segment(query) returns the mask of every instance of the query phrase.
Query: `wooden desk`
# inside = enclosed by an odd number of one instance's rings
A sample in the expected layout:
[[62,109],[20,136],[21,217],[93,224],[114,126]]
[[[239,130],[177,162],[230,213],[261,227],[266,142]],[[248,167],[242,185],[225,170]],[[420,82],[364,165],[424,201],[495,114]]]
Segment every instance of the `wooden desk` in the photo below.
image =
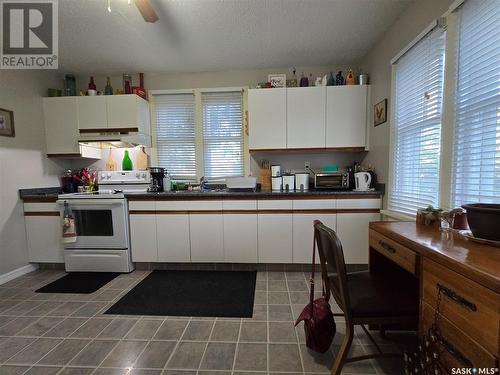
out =
[[426,333],[434,321],[439,290],[442,294],[438,324],[443,338],[455,351],[454,356],[447,351],[442,355],[444,367],[468,367],[463,363],[468,361],[475,367],[493,368],[499,366],[500,349],[500,249],[468,241],[456,233],[442,232],[434,228],[415,224],[414,222],[371,222],[370,227],[370,271],[375,272],[394,272],[396,266],[405,270],[419,279],[420,294],[419,335]]

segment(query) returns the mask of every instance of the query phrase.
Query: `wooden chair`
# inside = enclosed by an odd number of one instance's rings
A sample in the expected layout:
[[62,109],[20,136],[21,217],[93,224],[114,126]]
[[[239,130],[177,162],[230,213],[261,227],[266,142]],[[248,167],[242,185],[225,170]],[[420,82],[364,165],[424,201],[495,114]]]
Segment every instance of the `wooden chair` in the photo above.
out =
[[[368,271],[347,273],[342,246],[341,242],[334,231],[317,220],[313,223],[321,264],[321,273],[327,296],[331,293],[343,313],[346,325],[346,333],[334,363],[331,371],[331,375],[339,375],[345,363],[375,358],[386,357],[403,356],[399,353],[383,353],[365,326],[366,325],[382,327],[393,325],[414,325],[418,320],[418,281],[413,278],[408,278],[408,282],[395,282],[391,275],[372,274]],[[377,353],[355,357],[346,358],[354,338],[354,325],[360,325],[377,350]]]

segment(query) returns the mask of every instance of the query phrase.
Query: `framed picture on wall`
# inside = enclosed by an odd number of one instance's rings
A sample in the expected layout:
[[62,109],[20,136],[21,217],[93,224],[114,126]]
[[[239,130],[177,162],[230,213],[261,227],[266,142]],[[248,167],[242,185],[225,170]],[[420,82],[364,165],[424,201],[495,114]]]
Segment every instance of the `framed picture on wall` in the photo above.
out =
[[8,110],[0,108],[0,136],[15,137],[14,122],[14,118],[13,111]]
[[382,124],[386,122],[387,120],[387,98],[374,105],[374,126],[377,126]]
[[270,82],[272,87],[275,88],[282,88],[286,87],[286,74],[268,74],[268,82]]

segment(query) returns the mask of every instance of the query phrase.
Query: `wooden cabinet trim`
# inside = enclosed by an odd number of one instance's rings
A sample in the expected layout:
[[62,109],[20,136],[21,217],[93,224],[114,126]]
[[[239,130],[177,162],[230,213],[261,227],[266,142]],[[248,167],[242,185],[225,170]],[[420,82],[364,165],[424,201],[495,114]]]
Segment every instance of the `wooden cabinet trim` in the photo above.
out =
[[333,214],[356,213],[378,213],[381,211],[377,209],[343,209],[339,210],[335,209],[327,209],[323,210],[319,209],[300,209],[296,210],[290,209],[277,210],[269,209],[263,209],[261,210],[129,210],[129,215],[139,215],[137,214],[146,215],[150,214],[152,215],[157,214],[161,215],[170,214],[174,215],[179,214]]
[[218,200],[222,201],[233,200],[249,200],[253,201],[282,200],[336,200],[355,199],[359,200],[378,199],[382,198],[380,194],[368,194],[364,195],[352,194],[338,194],[333,193],[327,195],[323,194],[311,195],[280,195],[280,193],[276,193],[276,195],[264,196],[260,196],[259,193],[242,193],[242,195],[212,196],[208,194],[205,196],[181,196],[173,194],[171,195],[155,195],[127,196],[128,201],[189,201],[212,200]]
[[125,134],[133,132],[137,132],[140,130],[136,127],[131,127],[129,128],[105,128],[85,129],[79,129],[79,133],[81,134],[88,133],[118,133]]
[[45,155],[49,158],[78,158],[82,157],[82,154],[80,153],[50,153]]
[[345,152],[361,152],[365,151],[365,147],[333,147],[331,148],[285,148],[263,149],[250,149],[249,152],[252,153],[271,153],[280,152],[293,153],[314,152],[319,152],[323,153],[332,152],[336,152],[340,151]]
[[24,216],[60,216],[60,212],[56,211],[36,211],[38,212],[32,211],[26,211],[28,212],[24,212]]

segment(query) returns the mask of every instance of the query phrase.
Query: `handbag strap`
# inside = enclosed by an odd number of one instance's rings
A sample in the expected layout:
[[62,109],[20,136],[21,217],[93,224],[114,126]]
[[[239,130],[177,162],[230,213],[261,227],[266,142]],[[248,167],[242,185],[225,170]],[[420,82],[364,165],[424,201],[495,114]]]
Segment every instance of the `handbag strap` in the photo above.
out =
[[312,263],[312,267],[310,283],[310,303],[312,306],[314,299],[314,294],[315,274],[315,263],[316,243],[316,228],[314,228],[313,243]]

